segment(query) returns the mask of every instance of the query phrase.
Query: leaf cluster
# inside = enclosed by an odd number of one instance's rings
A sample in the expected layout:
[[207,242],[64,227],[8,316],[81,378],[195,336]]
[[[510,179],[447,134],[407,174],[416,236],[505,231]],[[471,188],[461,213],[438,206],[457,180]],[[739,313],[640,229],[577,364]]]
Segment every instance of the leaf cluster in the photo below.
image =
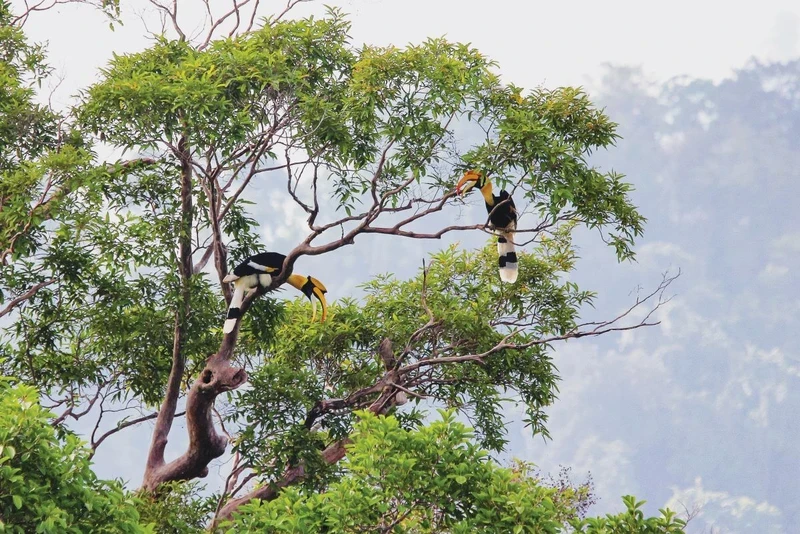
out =
[[150,494],[141,492],[137,495],[136,504],[140,523],[160,534],[200,534],[206,531],[206,526],[216,504],[215,495],[202,495],[204,488],[195,482],[187,481],[163,483],[156,493]]
[[[366,295],[363,302],[345,299],[331,306],[329,320],[322,324],[310,322],[306,302],[300,299],[286,304],[285,317],[277,326],[274,340],[250,375],[252,387],[237,395],[234,418],[243,426],[237,446],[248,462],[267,478],[278,477],[286,466],[302,457],[307,460],[306,470],[313,474],[319,449],[348,435],[352,429],[352,409],[366,407],[375,397],[352,398],[354,393],[375,385],[388,369],[375,352],[382,338],[392,338],[401,383],[433,405],[456,408],[473,422],[482,445],[496,451],[505,448],[504,400],[523,403],[532,432],[547,436],[545,409],[556,399],[558,377],[548,353],[547,343],[535,344],[537,340],[571,331],[575,326],[579,307],[591,301],[592,295],[559,278],[572,267],[575,257],[569,245],[569,235],[566,231],[550,241],[536,254],[521,253],[519,279],[513,288],[495,283],[497,259],[494,244],[476,253],[453,247],[434,255],[428,267],[406,282],[384,275],[364,285]],[[317,401],[351,398],[345,411],[325,414],[320,420],[319,432],[310,432],[304,422]],[[403,415],[413,428],[421,419],[412,412]],[[447,358],[464,360],[446,364]],[[508,348],[496,348],[504,342]]]
[[207,50],[197,51],[187,41],[159,38],[151,48],[136,54],[116,55],[103,73],[105,79],[87,90],[79,114],[81,124],[119,146],[131,148],[157,148],[160,141],[176,145],[179,137],[186,136],[194,146],[213,147],[223,156],[229,156],[276,125],[270,122],[284,111],[311,106],[330,85],[334,85],[341,70],[346,68],[351,56],[344,47],[349,26],[338,14],[334,13],[330,18],[268,24],[246,35],[215,41]]
[[35,89],[49,73],[50,69],[45,60],[43,45],[31,44],[27,41],[21,28],[15,25],[10,3],[6,0],[1,0],[0,5],[0,175],[24,160],[37,157],[47,150],[55,147],[57,139],[55,134],[58,116],[47,108],[35,102]]
[[361,413],[344,464],[345,476],[322,493],[306,494],[295,488],[285,489],[278,498],[269,502],[254,502],[241,507],[230,523],[221,526],[225,532],[307,532],[356,533],[360,532],[447,533],[491,532],[502,533],[552,533],[567,532],[567,522],[581,532],[603,533],[682,532],[682,522],[666,509],[661,517],[645,519],[639,508],[642,503],[625,501],[629,508],[626,512],[600,519],[579,520],[576,516],[581,496],[570,489],[559,490],[542,486],[523,471],[502,468],[490,461],[486,452],[479,449],[472,441],[470,431],[456,420],[453,413],[442,412],[442,418],[414,431],[404,430],[395,418]]
[[39,406],[37,392],[29,386],[15,384],[9,377],[0,377],[0,532],[26,534],[37,533],[76,533],[87,532],[110,533],[143,533],[133,499],[125,493],[119,483],[98,480],[91,468],[87,451],[77,437],[66,431],[57,432],[47,421],[53,415]]
[[581,520],[577,519],[570,521],[570,525],[574,528],[576,532],[588,534],[682,534],[687,523],[686,521],[676,516],[676,513],[668,509],[659,509],[660,516],[645,518],[644,513],[641,509],[646,501],[638,501],[634,496],[626,495],[621,498],[627,509],[623,512],[615,515],[609,514],[605,517],[589,518]]

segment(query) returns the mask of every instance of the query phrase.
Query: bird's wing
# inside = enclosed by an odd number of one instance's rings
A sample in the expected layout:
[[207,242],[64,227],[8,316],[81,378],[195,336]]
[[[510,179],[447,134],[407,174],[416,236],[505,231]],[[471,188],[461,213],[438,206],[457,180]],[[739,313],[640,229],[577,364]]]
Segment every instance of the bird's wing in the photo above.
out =
[[278,268],[260,264],[253,261],[248,261],[248,265],[254,269],[262,272],[269,273],[276,272]]

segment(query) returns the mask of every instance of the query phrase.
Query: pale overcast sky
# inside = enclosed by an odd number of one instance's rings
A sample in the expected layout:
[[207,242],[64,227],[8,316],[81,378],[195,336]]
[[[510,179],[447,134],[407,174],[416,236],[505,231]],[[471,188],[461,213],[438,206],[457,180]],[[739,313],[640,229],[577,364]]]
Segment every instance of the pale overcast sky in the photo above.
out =
[[[428,37],[445,35],[453,41],[468,42],[499,62],[503,77],[526,88],[538,85],[590,85],[606,63],[642,65],[648,75],[660,80],[682,75],[720,80],[752,57],[764,60],[784,60],[796,56],[799,50],[797,22],[800,18],[800,2],[789,0],[738,1],[678,0],[667,2],[623,0],[553,2],[509,0],[481,1],[447,0],[342,0],[299,5],[293,12],[296,16],[322,12],[324,4],[339,6],[352,17],[354,41],[383,45],[419,42]],[[61,6],[51,12],[39,14],[27,25],[27,32],[37,40],[49,40],[51,63],[67,76],[58,95],[68,95],[95,79],[96,69],[107,62],[112,53],[139,50],[146,44],[136,15],[153,10],[147,3],[122,1],[125,26],[110,32],[102,15],[80,6]],[[187,11],[195,4],[181,0]]]

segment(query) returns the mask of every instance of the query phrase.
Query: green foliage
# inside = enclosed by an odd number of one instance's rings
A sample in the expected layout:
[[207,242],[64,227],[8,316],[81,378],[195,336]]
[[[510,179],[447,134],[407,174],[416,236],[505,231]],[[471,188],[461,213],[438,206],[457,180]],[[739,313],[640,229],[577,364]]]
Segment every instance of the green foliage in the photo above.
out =
[[365,532],[462,533],[479,532],[514,533],[564,533],[569,522],[582,532],[605,533],[682,532],[681,523],[665,510],[662,517],[645,519],[635,503],[623,514],[582,521],[576,517],[580,501],[587,496],[573,487],[547,488],[522,470],[503,469],[488,459],[488,455],[473,444],[469,430],[455,419],[453,413],[442,413],[442,419],[414,431],[404,430],[395,418],[361,413],[343,467],[346,475],[322,493],[307,494],[295,488],[288,489],[272,502],[254,502],[241,507],[232,522],[221,526],[227,532],[328,532],[332,533]]
[[27,42],[21,28],[12,24],[13,18],[10,5],[6,0],[1,0],[0,5],[0,175],[23,160],[36,157],[56,145],[55,124],[58,117],[49,110],[34,103],[34,89],[50,71],[45,62],[43,47],[39,45],[32,45]]
[[549,214],[554,218],[565,210],[574,209],[578,219],[591,228],[614,227],[608,240],[615,248],[621,260],[634,257],[631,248],[634,238],[642,234],[645,220],[630,203],[628,194],[632,189],[631,185],[622,181],[623,176],[613,171],[603,173],[587,165],[586,157],[594,150],[613,144],[617,137],[615,130],[616,126],[602,111],[594,108],[583,90],[567,87],[553,90],[537,89],[517,105],[512,105],[499,129],[499,138],[474,152],[479,161],[488,157],[500,162],[493,166],[502,175],[520,166],[523,171],[533,171],[531,188],[525,195],[539,208],[542,215]]
[[161,37],[152,48],[140,53],[115,57],[109,68],[104,71],[105,80],[89,89],[80,116],[84,124],[94,131],[103,132],[108,140],[125,147],[156,148],[155,141],[177,142],[178,137],[185,134],[195,146],[213,145],[226,157],[254,134],[269,128],[273,106],[280,107],[293,101],[325,101],[318,92],[336,81],[342,70],[347,69],[351,56],[344,46],[349,26],[337,13],[329,18],[318,21],[310,20],[267,25],[242,37],[215,41],[206,51],[198,52],[185,41],[169,41]]
[[[236,447],[250,465],[266,477],[279,477],[287,468],[303,461],[311,472],[321,476],[326,470],[318,451],[325,445],[320,435],[311,432],[303,426],[308,400],[322,398],[322,386],[314,372],[286,363],[282,365],[269,363],[259,368],[250,379],[251,387],[237,395],[236,406],[247,406],[239,413],[244,427],[239,434]],[[305,482],[310,486],[318,483],[318,479],[311,477]]]
[[[35,102],[35,88],[51,72],[45,62],[43,46],[29,44],[20,28],[12,23],[13,19],[9,4],[4,0],[0,4],[0,266],[5,266],[9,254],[17,257],[29,255],[36,251],[44,230],[43,223],[59,215],[67,193],[83,185],[81,175],[91,157],[81,142],[80,137],[69,131],[59,131],[60,116]],[[4,300],[0,286],[0,304]]]
[[[352,413],[326,415],[322,420],[324,433],[311,433],[303,423],[317,400],[343,398],[376,382],[386,370],[374,351],[385,334],[393,338],[402,367],[424,363],[432,357],[457,357],[489,351],[505,338],[508,343],[523,344],[574,329],[579,305],[590,302],[593,295],[560,278],[571,269],[574,258],[566,231],[547,241],[537,254],[520,253],[519,280],[513,287],[493,283],[496,276],[496,252],[493,244],[476,254],[454,247],[435,255],[425,272],[406,282],[382,276],[364,285],[367,294],[362,305],[347,299],[331,307],[327,323],[310,323],[305,300],[291,302],[267,353],[271,356],[255,369],[250,377],[252,387],[237,395],[234,417],[243,427],[236,445],[244,458],[267,478],[278,477],[289,464],[304,459],[309,476],[304,480],[308,487],[322,487],[330,474],[318,459],[324,443],[347,436],[351,430]],[[532,432],[547,436],[545,408],[556,399],[558,376],[544,345],[535,344],[519,350],[499,350],[484,358],[482,363],[431,365],[428,374],[414,389],[435,404],[453,407],[469,416],[477,430],[481,445],[500,451],[506,446],[503,398],[512,396],[525,406]],[[429,320],[426,305],[434,317],[435,327],[415,335]]]
[[98,480],[91,469],[87,451],[77,437],[67,432],[58,433],[47,423],[52,414],[38,406],[38,393],[30,386],[16,385],[8,377],[0,377],[0,532],[25,534],[40,533],[136,533],[148,531],[139,525],[137,512],[132,498],[126,495],[119,483]]
[[[48,232],[39,261],[21,261],[6,267],[3,282],[13,291],[21,291],[46,273],[57,273],[56,282],[40,290],[19,313],[16,322],[5,334],[15,342],[6,344],[5,373],[15,374],[45,390],[67,386],[89,387],[111,381],[119,385],[121,397],[131,394],[150,404],[159,404],[171,361],[173,316],[180,289],[179,278],[173,273],[168,259],[171,228],[159,235],[140,217],[127,214],[99,216],[100,205],[81,202],[75,208],[80,221],[68,221],[57,232]],[[186,354],[188,361],[202,365],[207,355],[216,348],[218,341],[215,331],[219,327],[223,306],[207,277],[192,277],[192,303],[195,310],[186,326],[189,333]],[[163,247],[152,246],[162,238]]]
[[591,534],[683,534],[686,521],[676,517],[676,513],[668,509],[660,509],[661,516],[645,518],[641,508],[646,501],[638,501],[632,496],[627,495],[622,498],[627,510],[623,513],[597,518],[590,518],[583,520],[573,520],[569,522],[576,532]]
[[[41,46],[28,44],[4,0],[0,4],[0,304],[19,298],[11,326],[0,334],[0,369],[45,394],[70,396],[77,403],[90,392],[104,392],[102,401],[159,405],[170,369],[176,316],[182,316],[182,288],[189,287],[191,311],[182,323],[187,380],[195,376],[218,346],[224,308],[217,278],[200,271],[182,280],[175,250],[188,221],[194,268],[236,262],[263,248],[259,228],[277,221],[256,219],[243,191],[254,177],[281,166],[282,156],[308,155],[315,183],[299,195],[332,192],[316,224],[344,210],[348,218],[313,237],[320,242],[359,223],[359,206],[371,206],[368,231],[375,231],[387,217],[377,211],[449,206],[455,176],[469,168],[483,169],[498,186],[517,185],[516,199],[527,199],[542,220],[537,246],[521,250],[519,278],[515,285],[498,284],[495,245],[473,253],[454,247],[434,255],[428,269],[407,281],[384,275],[364,284],[364,300],[339,300],[326,323],[311,323],[305,299],[284,304],[260,298],[244,317],[236,355],[249,372],[252,387],[236,393],[232,419],[240,425],[236,445],[244,463],[268,481],[302,462],[308,476],[274,503],[252,506],[251,524],[286,529],[374,526],[394,515],[408,531],[513,531],[520,522],[554,533],[578,514],[583,493],[548,489],[524,472],[499,469],[470,440],[472,436],[449,417],[426,428],[417,405],[407,406],[388,419],[366,418],[359,423],[346,474],[321,462],[319,449],[354,432],[352,411],[324,414],[313,431],[303,423],[317,400],[342,398],[373,385],[387,370],[374,351],[384,337],[392,339],[404,383],[432,405],[453,408],[474,422],[478,445],[497,452],[506,446],[503,400],[523,403],[532,433],[548,436],[546,408],[556,399],[558,378],[546,340],[574,330],[580,309],[594,297],[567,280],[577,258],[569,236],[578,225],[599,229],[621,258],[629,258],[644,221],[628,198],[630,187],[619,174],[591,168],[587,155],[615,143],[615,124],[577,88],[522,90],[500,82],[493,62],[469,46],[437,38],[403,48],[351,45],[347,18],[334,9],[321,19],[269,20],[247,33],[213,41],[201,51],[188,41],[159,37],[145,51],[114,56],[97,83],[84,90],[77,108],[62,115],[34,103],[35,87],[49,73]],[[137,503],[144,522],[159,532],[195,532],[209,510],[191,485],[172,485],[155,499]],[[92,134],[132,156],[130,161],[102,162],[93,154]],[[484,129],[477,146],[458,146],[455,125]],[[189,168],[193,209],[181,214],[180,186]],[[90,478],[86,462],[74,486],[91,493],[105,484]],[[287,164],[290,191],[306,179]],[[64,435],[64,447],[82,459],[73,436]],[[108,484],[108,499],[127,499],[114,484]],[[98,5],[114,17],[118,3],[101,0]],[[214,259],[201,260],[214,237]],[[66,511],[77,522],[94,516]],[[116,511],[135,519],[126,504]],[[31,497],[31,514],[43,513]]]
[[[520,253],[519,281],[513,286],[496,284],[496,253],[492,244],[477,254],[454,247],[433,256],[426,273],[407,281],[399,281],[390,276],[378,278],[364,285],[367,295],[362,306],[348,300],[332,308],[330,322],[311,325],[299,318],[281,323],[273,350],[275,356],[268,365],[297,365],[298,360],[307,362],[325,384],[333,385],[329,395],[335,398],[371,384],[384,372],[374,352],[384,333],[389,333],[405,353],[403,364],[415,364],[433,355],[460,356],[488,351],[510,334],[509,343],[522,344],[566,333],[575,327],[578,308],[592,300],[592,293],[580,290],[574,283],[563,281],[562,276],[572,268],[575,256],[569,244],[569,233],[565,231],[546,241],[536,254]],[[437,379],[454,382],[422,388],[420,392],[451,405],[474,409],[479,420],[478,429],[486,441],[484,445],[494,449],[502,448],[502,419],[499,413],[499,389],[516,392],[528,407],[534,432],[546,433],[544,408],[554,400],[556,376],[544,345],[534,345],[521,350],[500,350],[485,358],[483,365],[452,365],[432,372]],[[429,321],[427,306],[437,324],[423,335],[411,336]]]
[[140,523],[158,534],[199,534],[205,532],[208,521],[216,506],[216,496],[208,496],[204,497],[200,495],[203,488],[194,482],[172,482],[161,485],[156,494],[141,493],[135,503],[140,516]]
[[[279,159],[275,149],[291,148],[317,156],[327,179],[332,181],[338,206],[349,215],[374,195],[387,195],[383,205],[395,207],[420,192],[405,181],[411,178],[438,193],[452,189],[454,172],[472,167],[486,170],[502,185],[515,182],[544,217],[565,217],[599,229],[613,228],[606,239],[623,259],[633,257],[632,240],[641,234],[644,220],[627,198],[631,187],[614,171],[603,173],[587,165],[587,155],[616,141],[615,126],[578,88],[536,89],[523,99],[520,88],[502,85],[494,72],[495,64],[470,46],[434,39],[404,48],[365,46],[356,50],[348,44],[349,24],[338,10],[330,10],[326,18],[271,22],[245,35],[219,40],[200,52],[187,42],[162,39],[145,52],[115,57],[104,73],[104,79],[87,90],[79,113],[81,124],[121,147],[143,150],[172,146],[184,135],[199,153],[217,152],[234,181],[246,173],[234,164],[246,151],[247,144],[279,133],[292,141],[267,145],[263,158]],[[487,130],[487,141],[463,153],[454,143],[454,123],[475,122]],[[371,185],[378,160],[381,164],[378,181]]]
[[[193,180],[192,245],[200,252],[211,229],[212,200],[221,194],[226,208],[220,226],[230,248],[229,263],[260,249],[258,225],[272,222],[253,219],[248,202],[228,191],[211,192],[209,176],[243,186],[253,157],[267,167],[286,149],[314,155],[322,178],[333,188],[336,207],[350,213],[379,194],[383,208],[397,206],[421,195],[452,190],[454,174],[473,165],[488,170],[499,184],[515,181],[544,217],[569,221],[551,240],[564,249],[548,264],[530,264],[524,297],[496,285],[488,267],[475,276],[473,260],[456,259],[457,270],[429,280],[443,338],[459,342],[458,350],[484,350],[510,330],[477,315],[477,309],[506,310],[510,316],[537,315],[522,337],[567,331],[588,295],[549,276],[553,265],[564,260],[559,272],[571,270],[571,253],[564,237],[575,223],[614,230],[607,237],[622,257],[629,257],[633,237],[641,232],[641,221],[619,176],[590,169],[586,155],[615,141],[614,124],[577,89],[535,90],[528,95],[500,82],[493,63],[471,47],[436,38],[404,49],[349,45],[349,22],[335,9],[321,19],[269,21],[247,34],[214,41],[199,51],[187,41],[161,38],[143,52],[115,56],[98,82],[86,90],[75,114],[46,124],[51,137],[36,134],[37,150],[19,148],[0,185],[0,254],[9,254],[0,265],[0,301],[18,297],[39,284],[48,283],[18,307],[15,326],[0,340],[6,371],[44,390],[90,388],[114,382],[117,400],[134,398],[148,404],[158,404],[170,363],[174,316],[181,295],[175,253],[180,217],[178,140],[184,138],[198,170]],[[372,380],[380,367],[368,353],[387,332],[398,342],[421,326],[422,310],[413,301],[421,286],[386,280],[367,286],[373,300],[363,310],[350,305],[348,322],[295,335],[278,306],[259,302],[245,318],[240,354],[256,366],[266,354],[315,353],[322,340],[333,342],[335,380],[326,382],[339,394]],[[484,370],[466,366],[441,378],[459,382],[431,392],[451,406],[473,404],[478,430],[492,449],[503,446],[494,387],[509,388],[523,396],[534,431],[545,433],[543,407],[551,402],[556,383],[543,345],[522,352],[494,354]],[[215,348],[223,308],[216,282],[203,274],[192,279],[192,308],[186,346],[187,372],[194,372]],[[29,48],[18,28],[10,28],[9,78],[19,87],[46,74],[40,48]],[[91,130],[116,147],[153,156],[124,163],[96,163],[85,134]],[[489,130],[488,141],[465,152],[455,145],[453,124],[471,122]],[[430,348],[422,338],[412,348],[417,358]],[[458,286],[440,290],[449,275],[457,276]],[[264,142],[256,157],[247,151]],[[481,283],[495,288],[490,291],[475,290]],[[383,164],[372,188],[377,163]],[[269,327],[285,321],[283,331]]]
[[[0,355],[5,356],[0,369],[46,392],[114,385],[114,400],[136,397],[147,403],[159,404],[171,359],[173,310],[179,294],[172,253],[176,236],[175,165],[158,166],[145,162],[126,164],[98,164],[87,143],[68,116],[60,116],[35,104],[33,86],[49,73],[41,46],[27,44],[20,28],[13,25],[8,3],[0,3],[0,95],[0,133],[0,305],[27,295],[14,311],[14,323],[0,334]],[[199,311],[192,315],[192,337],[187,349],[189,360],[203,361],[217,341],[210,337],[223,309],[217,295],[202,278],[195,279],[193,295]],[[111,10],[116,3],[103,2]]]

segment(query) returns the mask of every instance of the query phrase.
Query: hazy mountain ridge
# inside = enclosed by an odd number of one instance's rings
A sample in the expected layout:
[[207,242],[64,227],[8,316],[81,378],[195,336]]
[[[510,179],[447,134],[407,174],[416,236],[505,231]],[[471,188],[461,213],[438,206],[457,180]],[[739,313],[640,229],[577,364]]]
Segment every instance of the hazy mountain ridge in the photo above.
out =
[[683,274],[673,288],[676,297],[660,316],[664,324],[656,329],[599,341],[593,349],[576,344],[560,353],[558,360],[564,381],[561,398],[552,411],[553,444],[530,443],[526,456],[548,458],[548,463],[581,464],[591,446],[618,458],[592,470],[603,500],[599,507],[617,508],[609,496],[628,491],[647,499],[654,509],[670,501],[672,507],[704,505],[704,514],[693,522],[693,532],[712,526],[723,532],[788,532],[798,517],[798,483],[793,460],[800,454],[793,414],[800,408],[798,341],[793,334],[800,325],[798,287],[794,274],[800,264],[800,218],[795,207],[800,154],[795,149],[800,126],[795,88],[800,80],[800,61],[779,64],[751,63],[720,84],[680,78],[660,87],[648,83],[637,68],[611,68],[603,79],[601,95],[594,95],[620,125],[619,149],[595,155],[596,164],[625,172],[637,189],[633,197],[649,220],[639,250],[638,263],[613,269],[613,259],[587,240],[576,275],[577,282],[600,291],[599,309],[623,305],[628,292],[638,283],[646,286],[661,270],[681,268]]

